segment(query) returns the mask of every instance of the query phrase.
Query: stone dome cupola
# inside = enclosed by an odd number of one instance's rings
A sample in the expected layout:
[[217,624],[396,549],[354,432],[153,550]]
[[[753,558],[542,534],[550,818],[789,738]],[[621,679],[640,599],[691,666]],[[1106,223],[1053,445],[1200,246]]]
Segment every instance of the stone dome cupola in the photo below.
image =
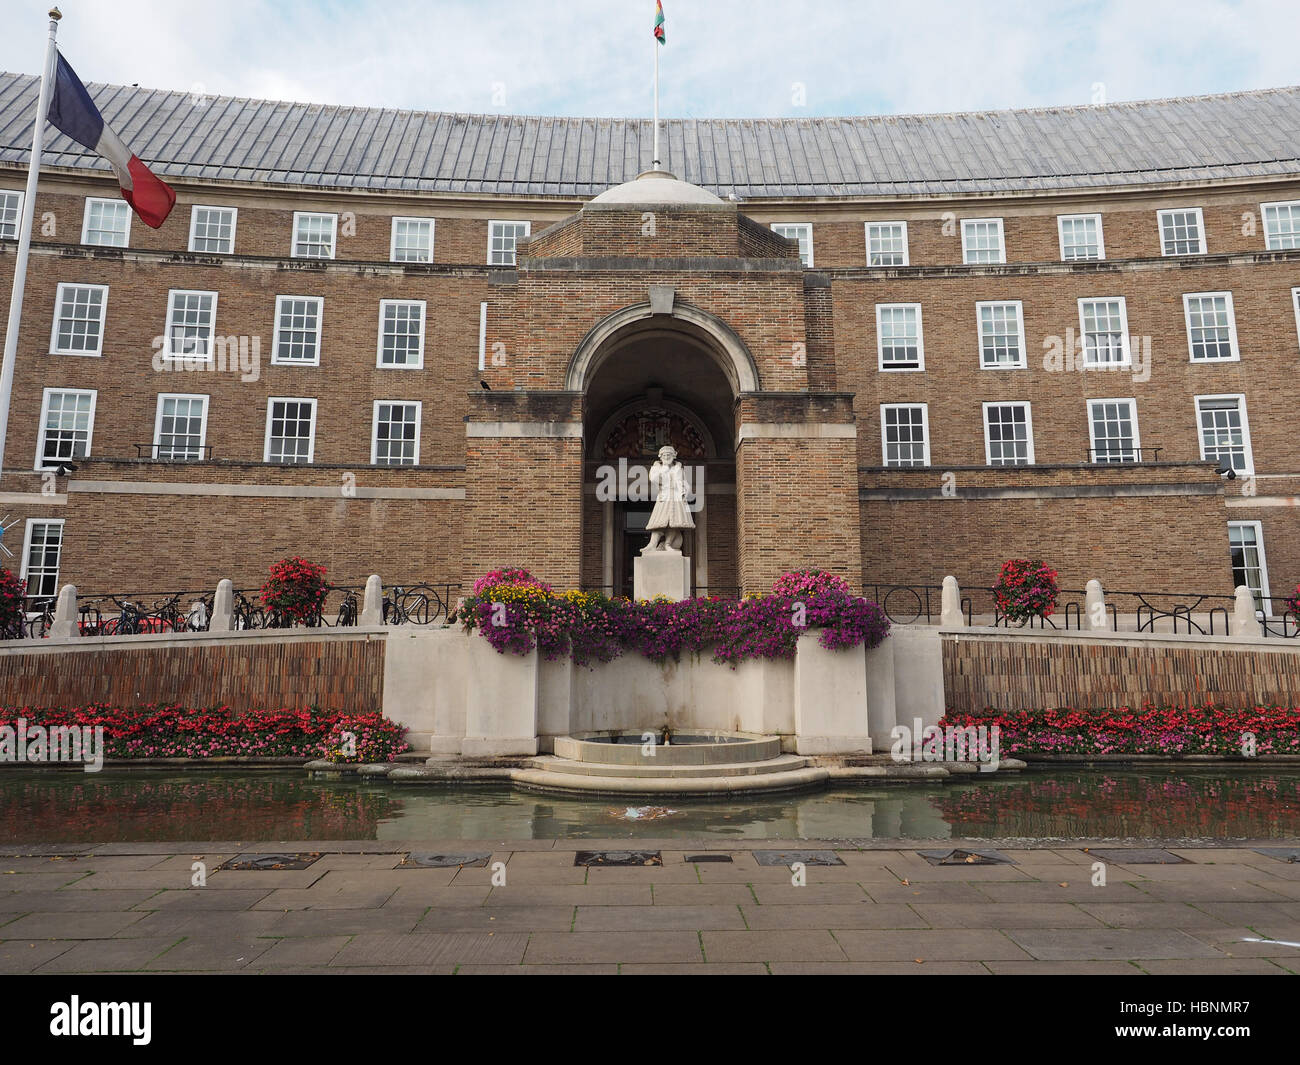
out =
[[661,170],[652,170],[641,173],[633,180],[608,188],[588,202],[594,205],[624,206],[661,205],[686,207],[697,206],[722,206],[727,202],[705,188],[681,180],[669,172]]

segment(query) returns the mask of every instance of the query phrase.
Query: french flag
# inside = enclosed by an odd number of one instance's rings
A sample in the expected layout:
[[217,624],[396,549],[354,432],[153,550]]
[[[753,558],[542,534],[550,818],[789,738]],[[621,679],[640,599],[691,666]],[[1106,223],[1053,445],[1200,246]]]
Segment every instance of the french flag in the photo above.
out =
[[114,131],[107,126],[84,85],[62,55],[58,53],[52,97],[48,114],[50,123],[75,141],[99,155],[110,164],[120,184],[122,196],[146,225],[156,229],[162,225],[176,202],[176,193],[148,169],[142,161],[129,151]]

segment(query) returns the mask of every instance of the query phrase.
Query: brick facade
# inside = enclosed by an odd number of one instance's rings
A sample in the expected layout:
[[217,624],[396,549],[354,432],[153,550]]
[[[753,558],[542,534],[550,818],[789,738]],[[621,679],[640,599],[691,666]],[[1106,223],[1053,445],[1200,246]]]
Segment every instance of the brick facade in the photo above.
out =
[[[158,232],[133,220],[128,249],[84,248],[79,242],[85,196],[116,196],[106,180],[56,171],[42,180],[0,497],[0,513],[18,521],[5,540],[17,555],[25,519],[65,519],[60,579],[99,591],[212,585],[223,576],[252,586],[278,556],[303,552],[348,582],[376,570],[388,580],[471,581],[492,565],[525,564],[559,587],[605,586],[612,565],[609,514],[593,496],[594,440],[617,408],[655,391],[696,415],[712,436],[703,549],[709,587],[761,591],[783,570],[810,564],[843,573],[855,583],[934,583],[950,572],[968,587],[986,586],[1002,558],[1031,553],[1052,562],[1070,587],[1096,576],[1112,587],[1231,590],[1228,521],[1260,521],[1274,595],[1300,582],[1300,475],[1292,430],[1300,347],[1292,288],[1300,285],[1300,251],[1267,251],[1259,204],[1300,197],[1300,180],[957,199],[821,200],[640,208],[557,197],[432,196],[177,182],[178,208]],[[170,289],[217,291],[216,336],[258,338],[258,371],[154,369]],[[1126,370],[1057,370],[1044,363],[1054,339],[1079,332],[1079,299],[1123,296],[1138,359]],[[97,391],[91,456],[68,478],[34,472],[43,388]],[[1194,396],[1243,394],[1256,475],[1225,483],[1200,456]],[[206,394],[209,463],[137,462],[135,444],[151,445],[159,394]],[[102,356],[49,354],[57,284],[109,286]],[[1183,294],[1231,291],[1240,360],[1200,364],[1190,361]],[[1088,399],[1134,399],[1145,461],[1102,469],[1089,465]],[[325,301],[319,366],[273,365],[276,295],[319,296]],[[288,467],[262,462],[270,397],[315,398],[314,464]],[[421,402],[419,464],[400,468],[371,466],[371,422],[377,400]],[[380,300],[427,302],[422,369],[376,367]],[[1031,403],[1035,468],[986,466],[983,402]],[[1022,302],[1026,367],[982,369],[975,302],[988,300]],[[925,371],[879,370],[876,304],[922,305]],[[926,403],[931,464],[925,469],[884,469],[880,405]],[[239,207],[235,253],[200,257],[186,252],[192,203]],[[1203,208],[1208,255],[1162,258],[1156,211],[1185,205]],[[328,262],[290,257],[294,210],[335,212],[340,218],[337,257]],[[1101,262],[1061,263],[1057,215],[1100,213],[1107,257]],[[961,218],[1003,218],[1006,265],[962,266]],[[435,218],[432,264],[389,263],[392,217]],[[907,221],[909,267],[867,267],[864,222]],[[516,267],[487,266],[489,220],[530,221]],[[601,325],[651,302],[651,288],[671,289],[673,311],[633,318],[588,352]],[[815,269],[801,268],[795,243],[769,231],[776,220],[812,222]],[[14,243],[0,240],[0,314],[6,313]],[[22,171],[0,171],[0,188],[20,188]]]

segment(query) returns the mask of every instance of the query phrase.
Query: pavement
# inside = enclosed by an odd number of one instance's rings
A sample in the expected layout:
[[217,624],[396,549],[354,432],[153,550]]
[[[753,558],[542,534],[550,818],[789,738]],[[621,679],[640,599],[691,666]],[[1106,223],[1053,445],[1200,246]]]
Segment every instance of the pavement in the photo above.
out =
[[[1167,846],[1157,854],[1114,846],[1000,847],[989,841],[846,846],[843,842],[608,840],[212,843],[6,845],[0,848],[0,973],[421,973],[778,974],[797,973],[936,974],[1300,974],[1300,864],[1296,845],[1264,840],[1231,846]],[[577,850],[658,851],[663,865],[574,866]],[[307,853],[306,868],[230,869],[227,861],[268,853]],[[481,866],[429,868],[410,864],[407,855],[476,853],[489,855]],[[930,861],[966,847],[1002,860],[978,865],[957,855],[944,865]]]

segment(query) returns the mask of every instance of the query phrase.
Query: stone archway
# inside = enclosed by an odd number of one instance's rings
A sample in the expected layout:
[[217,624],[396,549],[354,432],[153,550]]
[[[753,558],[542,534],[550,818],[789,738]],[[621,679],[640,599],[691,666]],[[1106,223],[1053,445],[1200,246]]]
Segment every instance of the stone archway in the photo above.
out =
[[731,594],[740,586],[736,567],[735,404],[740,394],[759,384],[752,357],[730,328],[707,312],[679,304],[669,313],[645,303],[614,312],[591,329],[571,358],[565,387],[584,396],[584,511],[583,584],[613,595],[630,594],[631,557],[645,544],[649,505],[628,495],[610,499],[606,487],[614,464],[648,469],[662,443],[671,443],[703,488],[703,505],[695,511],[696,528],[691,535],[692,587],[696,594]]
[[746,345],[728,325],[715,315],[694,306],[676,301],[670,289],[665,295],[647,302],[626,307],[607,315],[588,332],[572,356],[566,374],[565,390],[585,393],[591,378],[603,362],[618,350],[620,340],[647,327],[681,332],[695,338],[711,354],[731,383],[734,398],[745,392],[755,392],[761,388],[756,364]]

